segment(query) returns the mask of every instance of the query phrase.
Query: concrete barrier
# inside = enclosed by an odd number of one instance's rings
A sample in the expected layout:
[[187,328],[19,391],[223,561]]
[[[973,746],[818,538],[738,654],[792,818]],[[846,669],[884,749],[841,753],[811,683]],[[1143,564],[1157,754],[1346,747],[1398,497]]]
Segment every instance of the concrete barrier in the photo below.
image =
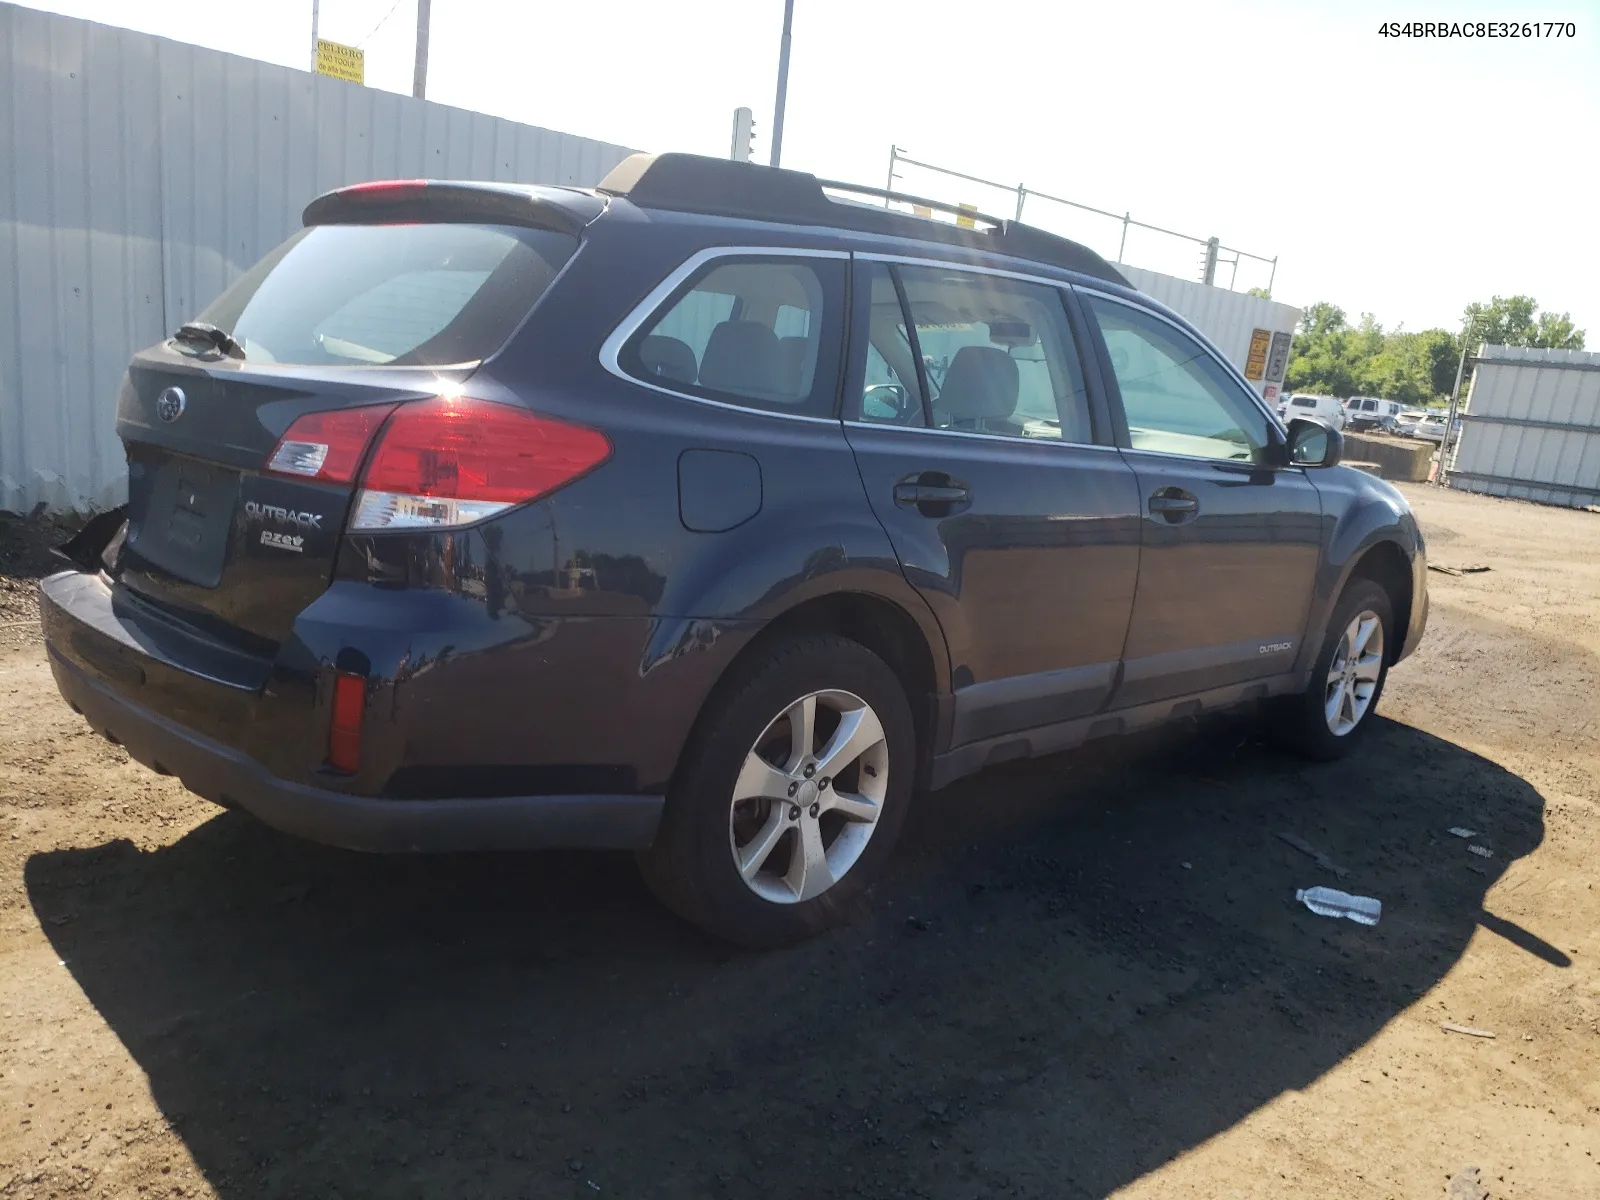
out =
[[1376,464],[1381,477],[1391,480],[1420,482],[1428,479],[1432,459],[1438,444],[1429,441],[1368,434],[1346,433],[1344,437],[1344,461]]

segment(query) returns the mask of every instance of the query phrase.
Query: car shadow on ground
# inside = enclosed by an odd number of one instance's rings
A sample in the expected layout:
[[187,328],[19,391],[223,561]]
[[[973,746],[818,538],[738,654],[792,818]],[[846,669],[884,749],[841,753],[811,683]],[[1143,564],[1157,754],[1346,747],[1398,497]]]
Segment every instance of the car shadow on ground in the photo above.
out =
[[[1260,745],[1244,722],[1221,720],[995,770],[920,801],[892,870],[857,924],[793,949],[758,956],[729,950],[679,923],[650,900],[627,857],[572,853],[419,859],[363,857],[298,843],[225,812],[172,845],[144,854],[126,842],[36,855],[25,869],[31,901],[61,958],[148,1077],[153,1095],[220,1196],[881,1196],[1102,1196],[1219,1133],[1285,1090],[1306,1087],[1425,993],[1456,962],[1480,921],[1558,967],[1559,950],[1481,908],[1498,871],[1542,840],[1542,799],[1528,783],[1463,748],[1408,727],[1380,720],[1359,757],[1312,768]],[[1342,881],[1278,834],[1305,840],[1346,871],[1341,885],[1385,902],[1376,929],[1317,917],[1294,903],[1295,888]],[[1449,827],[1478,829],[1496,857],[1477,859]]]

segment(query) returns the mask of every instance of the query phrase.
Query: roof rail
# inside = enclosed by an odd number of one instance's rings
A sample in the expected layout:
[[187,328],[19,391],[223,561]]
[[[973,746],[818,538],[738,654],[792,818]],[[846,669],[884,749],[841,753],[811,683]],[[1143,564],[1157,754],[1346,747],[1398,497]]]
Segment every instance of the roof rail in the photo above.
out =
[[831,180],[818,180],[819,185],[824,189],[871,196],[887,200],[915,205],[983,222],[995,228],[1003,228],[1011,222],[970,207],[892,190]]
[[[619,163],[598,185],[598,192],[626,198],[640,207],[758,220],[840,228],[921,241],[935,241],[989,253],[1032,260],[1127,286],[1129,281],[1097,253],[1082,245],[1034,227],[939,202],[874,188],[817,179],[809,173],[681,153],[635,154]],[[833,201],[824,193],[824,187],[922,205],[985,222],[994,228],[980,229],[929,220],[884,208]]]

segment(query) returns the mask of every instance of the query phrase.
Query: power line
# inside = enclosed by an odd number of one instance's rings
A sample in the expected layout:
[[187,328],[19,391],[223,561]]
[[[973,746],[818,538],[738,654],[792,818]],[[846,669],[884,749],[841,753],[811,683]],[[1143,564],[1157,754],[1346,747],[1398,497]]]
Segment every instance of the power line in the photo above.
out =
[[357,48],[363,47],[394,14],[399,6],[400,0],[395,0],[388,11],[365,37],[356,43]]

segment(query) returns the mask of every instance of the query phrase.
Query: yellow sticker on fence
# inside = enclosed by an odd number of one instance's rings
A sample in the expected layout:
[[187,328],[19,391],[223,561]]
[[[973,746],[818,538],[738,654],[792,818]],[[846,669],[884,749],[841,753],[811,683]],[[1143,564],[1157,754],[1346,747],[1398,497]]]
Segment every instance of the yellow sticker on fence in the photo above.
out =
[[1258,381],[1263,380],[1272,335],[1270,330],[1256,329],[1252,333],[1244,374],[1247,380]]
[[357,84],[364,84],[364,53],[362,49],[320,39],[316,42],[316,69],[317,73]]

